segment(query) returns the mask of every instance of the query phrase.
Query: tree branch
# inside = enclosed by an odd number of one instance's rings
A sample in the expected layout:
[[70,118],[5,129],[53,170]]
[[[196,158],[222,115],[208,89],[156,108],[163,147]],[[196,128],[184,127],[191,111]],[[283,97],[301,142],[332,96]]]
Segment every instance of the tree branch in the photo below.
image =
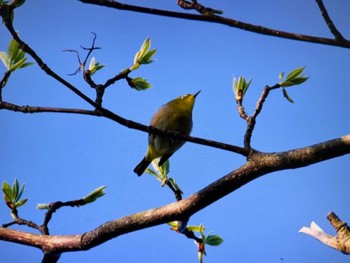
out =
[[249,161],[244,165],[204,188],[198,192],[180,201],[160,207],[120,218],[106,223],[93,230],[80,235],[62,236],[43,236],[10,229],[0,228],[0,240],[4,240],[8,241],[40,248],[47,254],[54,254],[71,251],[87,250],[118,236],[139,230],[177,220],[182,220],[190,217],[197,212],[215,202],[244,185],[261,176],[277,171],[303,167],[350,153],[350,134],[339,138],[302,148],[284,152],[274,153],[261,153],[257,152],[251,155]]
[[2,101],[0,101],[0,109],[4,109],[16,112],[29,113],[45,113],[43,112],[50,113],[68,113],[79,114],[97,116],[101,116],[100,112],[94,111],[81,109],[65,108],[49,107],[35,106],[31,106],[27,105],[23,106],[16,105],[8,102]]
[[345,254],[350,254],[350,229],[345,222],[341,221],[338,217],[334,212],[330,212],[327,216],[328,219],[337,232],[337,236],[332,236],[328,234],[313,221],[311,223],[310,227],[302,227],[298,232],[303,233],[313,237],[321,242],[326,245],[340,251]]
[[345,42],[347,41],[337,29],[334,24],[329,15],[323,3],[323,0],[316,0],[316,2],[318,5],[322,15],[325,21],[331,32],[339,42]]
[[177,139],[187,141],[194,143],[228,151],[234,152],[247,157],[250,154],[251,150],[245,149],[241,147],[228,144],[216,141],[190,136],[184,136],[178,133],[167,131],[163,131],[154,127],[150,126],[143,125],[143,124],[126,119],[104,108],[100,108],[99,111],[94,111],[81,109],[61,108],[48,107],[32,106],[21,106],[6,102],[0,100],[0,109],[5,109],[17,112],[28,113],[41,113],[45,112],[58,113],[66,113],[81,114],[95,116],[102,116],[112,120],[120,124],[129,128],[156,134],[168,136]]
[[336,46],[346,48],[350,48],[350,40],[345,40],[340,41],[337,39],[333,39],[313,36],[294,33],[287,32],[279,30],[251,24],[229,18],[224,17],[216,15],[205,16],[201,15],[191,14],[184,13],[145,7],[130,5],[108,0],[80,0],[81,2],[91,4],[122,10],[132,11],[137,12],[168,17],[191,20],[196,21],[201,21],[221,24],[240,29],[260,34],[282,38],[312,43],[316,43],[326,45]]

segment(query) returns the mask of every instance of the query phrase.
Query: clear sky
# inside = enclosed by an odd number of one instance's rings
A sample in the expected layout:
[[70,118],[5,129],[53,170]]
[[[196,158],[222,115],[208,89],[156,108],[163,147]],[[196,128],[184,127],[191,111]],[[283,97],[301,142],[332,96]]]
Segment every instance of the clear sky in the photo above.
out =
[[[192,135],[242,146],[245,124],[238,116],[232,90],[232,76],[254,77],[245,100],[246,111],[251,112],[264,86],[276,84],[280,71],[287,71],[306,65],[306,74],[311,77],[305,84],[290,89],[289,94],[296,103],[289,103],[279,90],[271,93],[258,120],[251,145],[258,150],[267,152],[282,151],[306,146],[348,134],[350,129],[349,84],[350,53],[346,49],[274,38],[242,31],[222,25],[182,20],[115,10],[83,4],[78,1],[29,1],[16,11],[14,24],[20,35],[54,71],[92,98],[95,93],[83,80],[81,75],[67,76],[79,67],[73,53],[62,53],[63,49],[78,49],[91,44],[93,31],[97,34],[97,46],[103,47],[92,55],[106,67],[94,75],[95,81],[101,83],[132,64],[134,55],[147,36],[152,38],[152,47],[157,48],[155,63],[142,67],[130,76],[146,78],[153,86],[149,91],[139,92],[129,88],[124,80],[107,89],[104,99],[104,107],[128,119],[147,124],[157,108],[177,96],[202,90],[196,101]],[[147,145],[147,135],[101,118],[85,116],[46,113],[29,115],[0,110],[0,153],[1,181],[12,183],[15,178],[26,185],[25,197],[30,199],[20,211],[22,217],[41,224],[45,212],[35,209],[37,203],[78,199],[99,186],[107,185],[106,195],[91,205],[78,208],[64,208],[55,213],[49,226],[52,234],[80,234],[93,229],[105,222],[140,211],[164,205],[174,201],[172,193],[147,174],[139,178],[132,171],[144,155]],[[224,243],[218,247],[208,247],[205,262],[297,262],[344,263],[349,261],[348,257],[297,231],[303,226],[308,226],[313,219],[330,234],[334,233],[325,216],[331,210],[350,223],[349,156],[339,158],[301,169],[278,172],[259,178],[193,216],[190,221],[191,225],[205,224],[207,232],[213,231],[223,237]],[[63,254],[61,262],[197,262],[196,248],[192,241],[170,230],[166,224],[119,237],[89,251]],[[327,37],[332,37],[314,1],[226,1],[206,1],[202,3],[223,10],[225,16],[251,23],[288,31]],[[175,178],[186,197],[237,168],[246,161],[237,154],[188,143],[171,158],[171,177]],[[90,109],[89,105],[40,70],[38,65],[16,71],[3,91],[3,100],[20,105],[82,108]],[[33,248],[0,242],[0,262],[40,262],[42,252]],[[331,17],[345,37],[350,37],[350,1],[324,1]],[[153,1],[147,1],[147,6],[181,11],[173,1]],[[0,50],[6,50],[11,35],[0,25]],[[8,209],[0,203],[0,223],[11,221]],[[144,5],[145,1],[132,0],[127,3]]]

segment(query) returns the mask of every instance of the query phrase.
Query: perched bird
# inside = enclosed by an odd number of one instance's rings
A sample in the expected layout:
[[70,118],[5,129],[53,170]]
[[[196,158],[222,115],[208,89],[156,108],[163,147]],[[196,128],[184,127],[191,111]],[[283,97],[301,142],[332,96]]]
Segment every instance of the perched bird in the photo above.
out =
[[[192,112],[196,96],[201,92],[199,91],[194,94],[187,94],[174,99],[162,106],[154,115],[151,120],[150,125],[161,130],[175,132],[185,136],[189,135],[192,129]],[[160,166],[176,151],[185,143],[185,141],[179,140],[163,135],[158,135],[150,133],[148,137],[148,148],[145,156],[141,162],[135,167],[134,172],[140,177],[150,163],[155,159],[160,157],[159,166]]]

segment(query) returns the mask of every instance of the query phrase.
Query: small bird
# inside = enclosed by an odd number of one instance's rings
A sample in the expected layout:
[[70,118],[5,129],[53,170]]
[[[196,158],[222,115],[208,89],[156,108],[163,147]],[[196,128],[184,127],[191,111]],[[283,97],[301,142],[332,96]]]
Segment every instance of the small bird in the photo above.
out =
[[[150,126],[166,131],[178,133],[181,135],[188,136],[192,129],[192,112],[196,96],[201,92],[199,91],[196,93],[183,95],[170,101],[161,107],[153,116],[150,123]],[[150,133],[148,137],[148,148],[145,156],[141,162],[134,168],[134,172],[139,176],[141,176],[145,170],[154,159],[161,157],[158,165],[161,166],[176,151],[185,143],[185,141],[179,140],[163,135],[158,135]]]

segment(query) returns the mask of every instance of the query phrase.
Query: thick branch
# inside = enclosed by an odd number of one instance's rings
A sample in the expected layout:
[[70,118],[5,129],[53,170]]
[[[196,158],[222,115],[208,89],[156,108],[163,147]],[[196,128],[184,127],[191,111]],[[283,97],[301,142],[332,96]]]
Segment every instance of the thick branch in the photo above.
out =
[[226,18],[222,16],[215,15],[207,16],[177,12],[131,5],[120,3],[115,1],[105,0],[80,0],[81,2],[91,4],[103,6],[117,9],[137,12],[156,15],[198,21],[202,21],[221,24],[236,28],[242,29],[248,31],[260,34],[301,41],[342,47],[346,48],[350,48],[350,41],[346,40],[338,41],[338,39],[332,39],[300,34],[287,32],[279,30],[251,24],[235,20],[230,18]]
[[253,180],[263,175],[282,170],[299,168],[350,153],[350,134],[340,138],[307,147],[279,153],[253,153],[248,162],[239,168],[204,188],[198,192],[183,200],[161,207],[131,215],[108,222],[91,231],[81,235],[69,236],[42,236],[9,229],[0,228],[0,239],[41,248],[47,254],[71,251],[86,250],[119,236],[128,233],[172,221],[186,219],[202,209],[215,202]]

